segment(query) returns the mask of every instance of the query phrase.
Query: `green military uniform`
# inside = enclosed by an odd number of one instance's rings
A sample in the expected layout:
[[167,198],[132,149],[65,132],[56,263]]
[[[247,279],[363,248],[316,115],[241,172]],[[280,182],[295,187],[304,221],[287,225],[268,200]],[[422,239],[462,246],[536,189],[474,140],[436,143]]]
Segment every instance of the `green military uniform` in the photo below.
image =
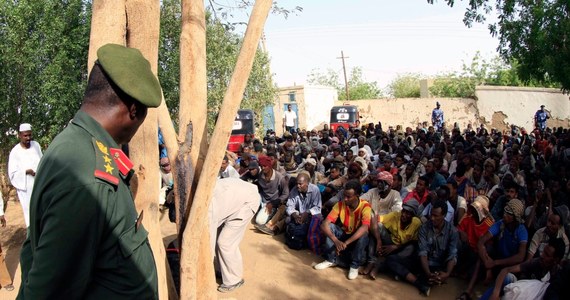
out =
[[39,166],[32,196],[30,214],[30,235],[24,245],[21,256],[22,272],[22,285],[17,299],[158,299],[157,276],[153,255],[147,237],[147,232],[140,223],[128,184],[132,164],[117,151],[118,146],[104,129],[86,113],[79,111],[69,126],[56,137],[46,152]]
[[[66,129],[57,136],[46,151],[38,167],[31,199],[29,235],[24,244],[21,254],[22,284],[17,299],[158,299],[157,274],[153,255],[147,238],[148,234],[141,223],[142,216],[137,213],[129,186],[129,180],[133,173],[132,164],[109,133],[85,111],[80,110]],[[157,107],[161,102],[160,86],[147,61],[138,50],[109,44],[98,49],[98,62],[105,73],[122,91],[148,107]]]

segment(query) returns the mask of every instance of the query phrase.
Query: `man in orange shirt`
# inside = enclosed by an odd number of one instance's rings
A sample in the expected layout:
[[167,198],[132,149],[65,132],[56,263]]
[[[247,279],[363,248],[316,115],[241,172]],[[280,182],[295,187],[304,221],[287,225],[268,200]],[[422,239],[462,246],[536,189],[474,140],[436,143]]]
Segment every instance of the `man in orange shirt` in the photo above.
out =
[[488,208],[489,200],[486,196],[477,196],[473,202],[468,207],[468,211],[459,223],[457,228],[460,240],[459,253],[459,261],[461,262],[459,269],[470,272],[471,276],[468,286],[464,292],[460,296],[461,299],[469,299],[475,284],[478,277],[481,262],[479,258],[477,245],[479,238],[485,234],[494,223]]
[[[348,275],[348,279],[352,280],[357,278],[358,274],[358,268],[364,263],[366,258],[365,251],[369,241],[368,234],[369,227],[371,223],[371,207],[368,202],[359,198],[362,188],[359,181],[352,179],[347,182],[344,188],[343,200],[336,203],[327,217],[321,225],[321,229],[327,238],[324,247],[324,261],[314,266],[315,269],[320,270],[328,268],[337,265],[337,257],[342,254],[348,256],[350,268]],[[336,225],[337,219],[340,219],[341,226]]]

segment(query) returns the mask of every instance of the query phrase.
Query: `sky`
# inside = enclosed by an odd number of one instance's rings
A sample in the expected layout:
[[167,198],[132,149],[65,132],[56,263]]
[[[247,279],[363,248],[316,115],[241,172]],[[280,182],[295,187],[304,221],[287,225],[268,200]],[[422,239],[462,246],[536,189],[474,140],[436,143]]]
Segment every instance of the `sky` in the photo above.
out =
[[468,29],[462,22],[466,3],[458,0],[453,8],[447,6],[443,0],[431,5],[425,0],[278,0],[279,5],[288,8],[299,6],[303,8],[302,12],[290,15],[287,19],[281,15],[270,14],[265,27],[266,48],[271,58],[271,69],[274,74],[274,81],[281,87],[306,83],[307,77],[315,68],[324,72],[330,68],[337,72],[342,80],[342,70],[341,51],[348,57],[345,61],[348,74],[353,67],[361,67],[366,81],[376,81],[381,88],[387,86],[398,74],[415,73],[434,75],[439,73],[460,70],[463,61],[469,62],[478,50],[484,58],[491,58],[497,55],[498,40],[490,35],[486,25],[478,24]]

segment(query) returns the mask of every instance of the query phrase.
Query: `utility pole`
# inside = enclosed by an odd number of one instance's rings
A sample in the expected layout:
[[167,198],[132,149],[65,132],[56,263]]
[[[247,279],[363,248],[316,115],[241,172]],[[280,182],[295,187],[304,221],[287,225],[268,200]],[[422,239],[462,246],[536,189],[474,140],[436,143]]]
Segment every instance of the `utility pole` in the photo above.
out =
[[346,96],[346,100],[348,101],[350,100],[349,93],[349,89],[346,72],[345,62],[345,58],[349,58],[350,57],[345,57],[342,50],[341,51],[341,57],[337,57],[337,59],[342,59],[343,68],[345,85]]

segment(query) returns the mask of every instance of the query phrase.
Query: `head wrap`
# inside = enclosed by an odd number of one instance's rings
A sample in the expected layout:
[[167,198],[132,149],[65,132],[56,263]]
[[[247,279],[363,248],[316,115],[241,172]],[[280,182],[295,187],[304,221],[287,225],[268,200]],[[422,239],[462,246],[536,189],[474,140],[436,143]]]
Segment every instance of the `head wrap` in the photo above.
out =
[[489,205],[489,201],[488,197],[481,195],[477,196],[471,205],[476,211],[479,217],[479,220],[482,220],[486,218],[489,214],[489,210],[488,205]]
[[522,217],[524,210],[524,206],[520,199],[511,199],[507,204],[504,209],[504,212],[513,215],[517,221],[517,222],[522,223]]
[[384,181],[390,185],[392,185],[393,181],[393,176],[390,172],[384,171],[383,171],[379,173],[377,179],[378,177],[378,180]]
[[354,160],[354,162],[359,163],[357,164],[361,167],[363,174],[368,168],[368,164],[364,158],[360,157],[355,157]]
[[317,164],[315,159],[313,158],[307,158],[305,161],[306,164],[310,164],[311,165],[316,166],[316,164]]
[[273,159],[271,157],[267,156],[259,156],[259,165],[261,165],[263,167],[272,167],[273,165]]

